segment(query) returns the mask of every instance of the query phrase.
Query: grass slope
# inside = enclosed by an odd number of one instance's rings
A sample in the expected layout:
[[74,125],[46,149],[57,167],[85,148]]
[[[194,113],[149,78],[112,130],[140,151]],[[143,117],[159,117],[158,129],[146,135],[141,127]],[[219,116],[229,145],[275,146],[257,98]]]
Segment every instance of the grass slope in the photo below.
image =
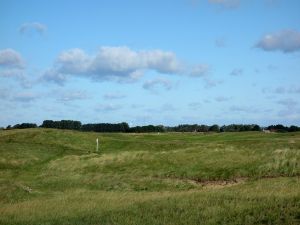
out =
[[[208,134],[190,133],[138,134],[110,134],[88,133],[48,129],[28,129],[20,130],[0,131],[0,224],[6,225],[19,224],[57,224],[61,225],[66,224],[179,224],[300,224],[300,133],[265,134],[258,132]],[[94,153],[96,137],[100,138],[100,153]]]

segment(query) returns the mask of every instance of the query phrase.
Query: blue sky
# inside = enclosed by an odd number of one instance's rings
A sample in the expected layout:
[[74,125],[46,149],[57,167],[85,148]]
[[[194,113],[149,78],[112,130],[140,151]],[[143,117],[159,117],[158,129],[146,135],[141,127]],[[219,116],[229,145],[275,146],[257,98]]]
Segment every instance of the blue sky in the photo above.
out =
[[28,1],[0,0],[0,127],[23,122],[32,122],[40,124],[46,119],[58,120],[65,119],[79,120],[85,123],[108,122],[127,122],[131,125],[155,124],[174,125],[186,123],[210,124],[255,123],[265,126],[271,124],[300,125],[300,0],[239,0],[115,1],[68,0],[62,1]]

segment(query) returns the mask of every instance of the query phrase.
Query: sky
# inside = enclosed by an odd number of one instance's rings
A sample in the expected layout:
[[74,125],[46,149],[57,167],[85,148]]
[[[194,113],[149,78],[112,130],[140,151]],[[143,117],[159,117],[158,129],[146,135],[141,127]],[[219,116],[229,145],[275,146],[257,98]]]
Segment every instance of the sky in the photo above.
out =
[[114,0],[70,0],[34,1],[0,0],[0,127],[26,122],[41,124],[43,120],[60,120],[65,119],[78,120],[84,123],[107,123],[127,122],[130,126],[151,124],[171,126],[181,124],[230,124],[235,123],[267,125],[273,124],[300,125],[300,0],[153,0],[149,1],[133,0],[118,1]]

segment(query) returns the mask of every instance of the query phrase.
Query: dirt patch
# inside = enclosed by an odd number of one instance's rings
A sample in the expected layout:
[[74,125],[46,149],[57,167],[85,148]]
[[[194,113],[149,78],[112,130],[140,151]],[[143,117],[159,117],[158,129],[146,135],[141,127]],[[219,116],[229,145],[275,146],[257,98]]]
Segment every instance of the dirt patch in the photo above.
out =
[[208,181],[200,182],[200,186],[201,185],[205,188],[218,188],[234,186],[245,182],[248,179],[244,178],[237,178],[239,179],[227,180],[222,180],[212,181]]
[[237,179],[227,180],[209,180],[205,181],[199,180],[195,180],[191,179],[187,180],[189,182],[187,183],[192,183],[198,186],[200,186],[204,188],[219,188],[228,187],[236,185],[243,183],[248,179],[246,178],[235,178]]
[[244,177],[240,177],[228,180],[205,180],[195,179],[175,178],[166,178],[172,181],[179,182],[181,182],[191,184],[195,186],[206,188],[213,189],[229,187],[245,183],[247,181],[255,179],[255,180],[268,179],[274,179],[282,177],[300,177],[296,175],[294,176],[289,176],[279,175],[271,176],[265,175],[267,176],[257,177],[259,178]]
[[219,188],[228,187],[240,184],[245,182],[249,178],[237,178],[230,180],[204,180],[192,179],[168,177],[163,180],[167,180],[171,182],[186,183],[194,186],[206,188]]

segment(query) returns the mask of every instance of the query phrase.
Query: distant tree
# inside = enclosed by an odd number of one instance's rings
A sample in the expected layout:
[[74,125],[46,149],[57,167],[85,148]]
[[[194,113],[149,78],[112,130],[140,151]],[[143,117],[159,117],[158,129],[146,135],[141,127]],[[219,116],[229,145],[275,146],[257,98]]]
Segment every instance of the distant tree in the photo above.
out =
[[80,130],[81,126],[81,122],[80,121],[66,120],[61,120],[59,123],[59,128],[62,129],[78,130]]
[[[256,124],[236,124],[224,125],[220,127],[216,124],[211,126],[194,124],[182,124],[173,127],[169,126],[157,125],[159,126],[153,125],[139,126],[131,127],[125,122],[113,124],[111,123],[106,123],[84,124],[82,125],[80,121],[68,120],[55,121],[51,120],[44,120],[40,127],[47,128],[65,129],[86,131],[103,132],[166,132],[164,131],[171,132],[230,132],[257,131],[261,131],[262,128]],[[266,129],[279,132],[291,132],[300,131],[300,127],[295,126],[293,125],[289,127],[283,126],[281,123],[276,125],[269,125]],[[9,125],[5,129],[14,129],[35,128],[38,126],[33,123],[21,123],[13,126]]]
[[187,124],[183,124],[173,127],[165,127],[166,132],[167,131],[180,132],[207,132],[209,128],[209,127],[205,125],[191,124],[193,125]]
[[119,127],[120,125],[120,131],[123,132],[128,132],[129,131],[129,127],[128,123],[124,122],[120,123]]
[[300,127],[298,127],[293,125],[289,127],[288,131],[291,132],[295,132],[300,131]]
[[282,125],[283,124],[278,124],[276,125],[271,125],[266,128],[269,130],[270,130],[278,132],[286,132],[290,129],[289,128]]
[[46,128],[55,128],[54,125],[54,121],[52,120],[44,120],[41,126],[41,127]]
[[34,123],[23,123],[21,124],[17,124],[13,126],[13,129],[20,129],[33,128],[37,128],[37,125]]
[[130,131],[130,127],[129,126],[126,122],[122,122],[122,123],[113,124],[107,123],[87,124],[83,124],[81,127],[81,130],[84,131],[104,132],[128,132]]
[[57,121],[49,120],[44,120],[41,126],[41,127],[46,128],[66,129],[75,130],[80,130],[81,128],[81,123],[80,121],[66,120]]
[[157,127],[160,131],[158,132],[165,132],[166,130],[165,126],[161,125],[158,125]]
[[252,131],[259,131],[261,130],[260,126],[259,126],[255,124],[231,124],[229,125],[223,125],[220,129],[221,132],[235,132]]
[[262,130],[260,126],[256,124],[255,124],[252,129],[252,131],[261,131]]
[[214,132],[219,132],[220,130],[219,126],[216,124],[213,125],[209,127],[209,131]]
[[226,126],[224,125],[220,127],[220,132],[225,132],[226,130]]
[[198,126],[198,131],[201,132],[207,132],[209,129],[210,128],[206,125],[202,125]]
[[141,126],[131,127],[129,130],[129,132],[139,133],[150,132],[163,132],[165,131],[164,127],[160,125],[158,126],[150,125],[146,125],[148,126]]

